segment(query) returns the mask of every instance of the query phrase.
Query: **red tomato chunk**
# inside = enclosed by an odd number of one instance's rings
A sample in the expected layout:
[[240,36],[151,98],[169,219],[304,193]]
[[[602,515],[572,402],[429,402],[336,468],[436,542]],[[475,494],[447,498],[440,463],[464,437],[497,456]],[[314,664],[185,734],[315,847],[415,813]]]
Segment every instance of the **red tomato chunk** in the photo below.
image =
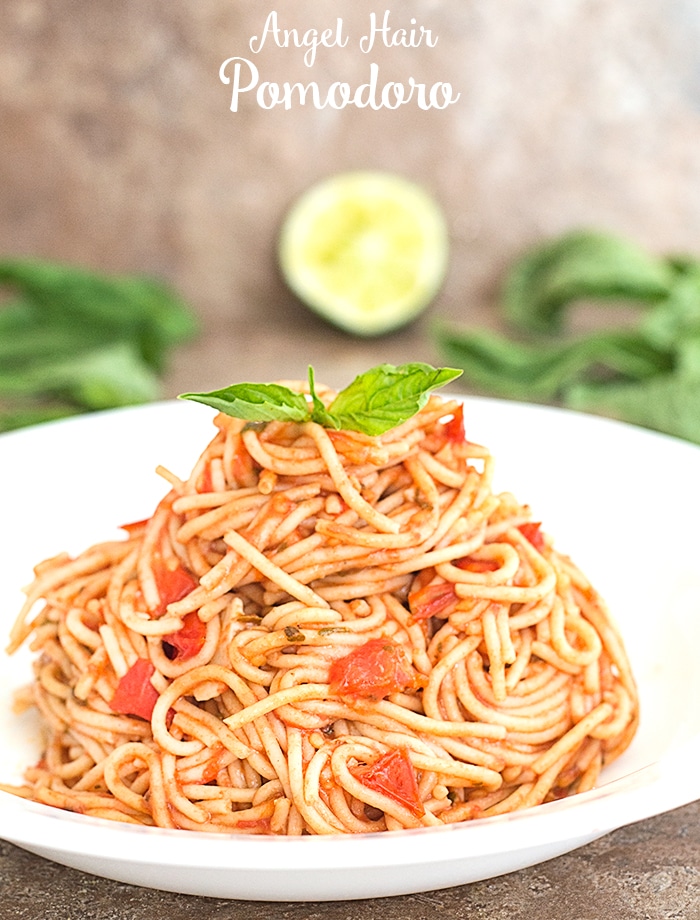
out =
[[388,638],[373,638],[344,657],[334,661],[330,668],[329,677],[331,691],[340,696],[352,696],[376,700],[385,698],[389,694],[415,687],[415,675],[407,655],[403,648]]
[[545,548],[545,541],[543,533],[541,531],[541,522],[528,522],[519,526],[518,528],[525,538],[540,552]]
[[181,660],[188,660],[200,652],[205,642],[207,627],[201,620],[195,610],[183,616],[183,625],[180,630],[163,636],[163,642],[175,650],[174,658]]
[[150,681],[156,669],[149,660],[139,658],[121,678],[118,683],[116,691],[109,705],[113,711],[120,714],[136,716],[150,721],[155,704],[159,697],[159,693]]
[[367,788],[380,793],[406,808],[414,817],[421,817],[425,812],[420,797],[415,772],[409,756],[404,749],[396,749],[386,753],[372,764],[353,768],[351,772]]
[[153,571],[161,603],[151,612],[154,617],[162,616],[165,612],[168,605],[177,602],[189,594],[199,584],[192,574],[175,562],[168,564],[157,555],[154,560]]
[[408,599],[411,612],[414,620],[428,619],[434,616],[439,616],[457,600],[454,584],[445,582],[426,585],[410,593]]
[[464,443],[466,439],[465,434],[463,410],[463,405],[459,404],[452,417],[444,424],[443,429],[448,441],[454,443]]
[[482,573],[499,570],[500,564],[495,560],[489,559],[483,560],[468,556],[455,561],[454,565],[462,570],[469,571],[476,573]]

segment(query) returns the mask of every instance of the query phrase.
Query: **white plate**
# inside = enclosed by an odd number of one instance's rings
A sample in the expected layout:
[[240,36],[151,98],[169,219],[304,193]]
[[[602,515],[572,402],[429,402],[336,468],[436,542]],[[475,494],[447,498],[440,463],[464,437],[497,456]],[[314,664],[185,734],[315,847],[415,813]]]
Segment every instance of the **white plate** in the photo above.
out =
[[[468,437],[489,446],[497,458],[497,485],[528,503],[562,550],[571,554],[606,597],[621,627],[640,687],[642,720],[632,747],[604,775],[604,785],[593,792],[511,815],[442,828],[357,837],[287,839],[214,835],[138,828],[76,816],[0,793],[0,836],[42,856],[85,871],[134,884],[199,895],[261,900],[334,900],[404,894],[451,886],[503,874],[567,852],[617,828],[700,798],[700,774],[687,766],[698,763],[700,752],[700,670],[695,659],[700,642],[700,572],[696,521],[700,520],[700,449],[685,443],[609,421],[547,408],[469,397],[465,413]],[[212,433],[209,409],[189,403],[171,402],[83,417],[0,436],[0,473],[4,543],[0,581],[1,631],[6,634],[34,562],[64,549],[76,553],[96,540],[112,538],[118,524],[149,515],[166,486],[152,471],[158,462],[184,476]],[[29,656],[23,650],[10,660],[0,652],[0,780],[15,781],[39,753],[39,728],[30,716],[19,718],[10,712],[11,691],[29,678]]]

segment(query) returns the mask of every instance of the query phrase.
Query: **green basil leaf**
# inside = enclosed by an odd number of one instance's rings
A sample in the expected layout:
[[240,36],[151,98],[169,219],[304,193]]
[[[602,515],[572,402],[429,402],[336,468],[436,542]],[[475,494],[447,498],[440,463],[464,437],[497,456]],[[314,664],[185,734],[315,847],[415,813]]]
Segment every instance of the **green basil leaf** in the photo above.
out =
[[82,411],[146,402],[158,396],[160,390],[157,374],[163,369],[169,349],[192,335],[198,326],[193,315],[174,292],[156,280],[143,277],[105,275],[74,266],[28,258],[0,259],[0,431]]
[[546,342],[537,344],[514,341],[487,330],[460,330],[444,325],[436,329],[436,340],[446,360],[462,368],[467,379],[481,390],[511,399],[549,400],[559,397],[563,389],[574,383],[614,376],[638,380],[671,368],[672,356],[648,344],[643,336],[634,331],[620,330],[601,331],[569,341],[553,343]]
[[700,444],[700,375],[694,376],[674,372],[659,375],[640,382],[613,385],[575,386],[564,395],[564,404],[569,408],[597,413],[688,440]]
[[259,384],[243,383],[207,393],[193,393],[181,394],[180,398],[201,402],[226,414],[250,421],[265,422],[275,420],[302,422],[312,420],[328,428],[356,430],[371,435],[380,435],[416,414],[425,404],[431,391],[458,377],[463,372],[450,368],[436,369],[427,364],[415,363],[396,367],[388,364],[380,365],[358,376],[348,387],[341,391],[327,409],[316,393],[313,367],[309,367],[309,386],[312,403],[311,410],[305,396],[279,384]]
[[225,414],[248,421],[265,422],[276,420],[299,422],[309,421],[311,415],[307,401],[303,394],[297,393],[286,387],[278,384],[241,383],[206,393],[181,393],[180,398],[200,402]]
[[613,299],[652,304],[668,294],[674,277],[674,269],[666,260],[654,257],[632,242],[612,234],[578,229],[530,250],[514,264],[507,276],[503,291],[503,305],[506,318],[522,329],[550,332],[560,328],[564,308],[576,300],[592,298],[607,301]]
[[327,428],[337,428],[335,422],[329,414],[324,404],[317,394],[315,387],[315,378],[313,366],[309,365],[308,372],[309,389],[313,405],[311,420]]
[[162,370],[168,349],[192,336],[198,325],[193,315],[176,293],[160,281],[146,277],[119,275],[110,276],[73,266],[36,259],[0,259],[0,284],[9,287],[28,304],[37,328],[48,322],[76,331],[78,337],[88,335],[92,340],[99,331],[102,341],[128,340],[137,346],[142,359],[158,373]]
[[461,375],[461,370],[450,368],[435,368],[425,363],[411,363],[398,366],[382,364],[360,375],[346,388],[341,390],[328,408],[328,414],[334,422],[334,427],[359,431],[372,436],[380,435],[412,417],[426,404],[431,391],[448,383]]
[[649,342],[662,349],[669,349],[680,346],[689,337],[700,335],[700,263],[687,261],[676,263],[677,274],[668,296],[648,311],[641,322],[641,330]]
[[40,401],[29,400],[31,401],[16,403],[12,409],[5,409],[0,402],[0,432],[8,432],[32,425],[53,421],[80,414],[83,410],[75,405],[65,402],[58,401],[53,403],[44,400]]

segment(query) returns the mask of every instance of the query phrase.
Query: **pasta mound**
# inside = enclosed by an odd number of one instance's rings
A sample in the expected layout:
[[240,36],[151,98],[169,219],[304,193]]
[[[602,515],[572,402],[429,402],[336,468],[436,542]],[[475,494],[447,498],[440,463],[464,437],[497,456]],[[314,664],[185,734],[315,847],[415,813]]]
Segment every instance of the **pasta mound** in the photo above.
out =
[[146,825],[225,833],[290,835],[360,833],[439,825],[501,814],[591,789],[604,766],[628,747],[638,723],[638,697],[622,642],[602,599],[570,559],[558,551],[525,504],[492,490],[493,460],[486,448],[465,439],[461,403],[433,395],[419,414],[380,437],[324,429],[314,422],[250,424],[221,414],[215,418],[216,433],[185,482],[161,468],[170,488],[149,519],[125,526],[125,538],[93,546],[75,558],[62,554],[39,564],[11,636],[11,651],[28,640],[36,654],[31,700],[42,713],[49,737],[42,758],[11,791],[33,800],[93,816]]

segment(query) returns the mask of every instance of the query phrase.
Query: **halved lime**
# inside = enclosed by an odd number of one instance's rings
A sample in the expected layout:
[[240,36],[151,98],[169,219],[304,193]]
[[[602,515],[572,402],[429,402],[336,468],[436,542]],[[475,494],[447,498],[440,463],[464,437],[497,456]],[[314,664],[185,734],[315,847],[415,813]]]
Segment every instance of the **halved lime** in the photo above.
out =
[[322,181],[304,193],[291,208],[283,223],[278,251],[281,270],[288,285],[305,304],[335,325],[355,334],[365,336],[379,335],[407,324],[428,306],[442,284],[446,271],[449,249],[448,233],[442,211],[432,197],[420,186],[395,174],[362,171],[340,174]]

